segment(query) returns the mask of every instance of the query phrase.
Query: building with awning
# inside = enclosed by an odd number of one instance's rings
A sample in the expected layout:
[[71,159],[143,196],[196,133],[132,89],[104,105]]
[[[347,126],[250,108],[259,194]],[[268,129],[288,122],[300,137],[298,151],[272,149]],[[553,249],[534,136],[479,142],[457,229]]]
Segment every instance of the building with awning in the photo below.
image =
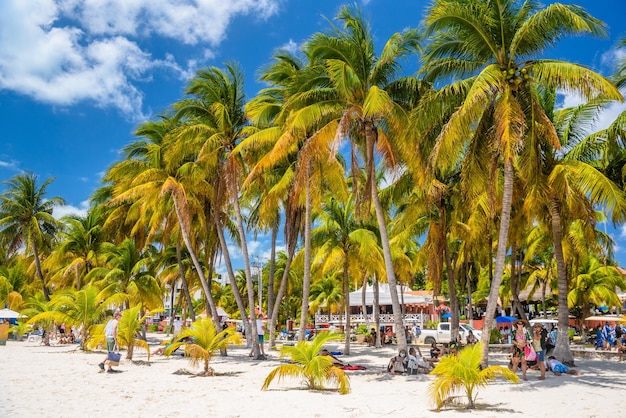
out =
[[[414,291],[406,286],[397,286],[398,292],[398,299],[404,310],[404,320],[406,325],[424,325],[427,321],[437,319],[432,291]],[[373,285],[367,285],[365,289],[365,312],[363,312],[363,287],[349,293],[350,307],[350,322],[355,326],[362,323],[374,323],[373,307],[375,294]],[[378,289],[379,321],[382,326],[394,326],[394,321],[390,289],[388,283],[378,283]],[[323,324],[342,325],[345,321],[345,315],[339,313],[335,314],[319,314],[315,315],[316,326]]]

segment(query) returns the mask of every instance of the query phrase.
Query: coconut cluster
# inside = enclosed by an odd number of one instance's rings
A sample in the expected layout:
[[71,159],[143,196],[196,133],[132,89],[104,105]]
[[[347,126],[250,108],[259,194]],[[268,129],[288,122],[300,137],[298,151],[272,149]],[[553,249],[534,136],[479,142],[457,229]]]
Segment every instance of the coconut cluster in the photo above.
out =
[[503,69],[502,73],[506,80],[510,85],[513,91],[516,91],[528,81],[531,77],[528,69],[524,67],[520,69],[516,67],[515,68]]

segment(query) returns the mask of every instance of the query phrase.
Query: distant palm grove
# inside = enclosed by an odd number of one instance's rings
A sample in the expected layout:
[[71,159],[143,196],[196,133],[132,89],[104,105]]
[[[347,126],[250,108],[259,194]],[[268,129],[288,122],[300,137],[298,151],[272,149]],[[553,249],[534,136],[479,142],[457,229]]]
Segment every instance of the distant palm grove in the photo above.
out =
[[[316,311],[342,313],[349,330],[349,292],[366,284],[389,283],[398,347],[407,347],[398,284],[431,291],[450,300],[452,331],[458,335],[459,305],[487,301],[484,330],[493,329],[498,304],[523,317],[519,289],[534,288],[548,296],[543,308],[556,308],[560,329],[567,329],[569,314],[584,318],[595,305],[618,305],[617,290],[626,288],[612,255],[613,242],[600,225],[606,221],[618,226],[626,221],[624,182],[626,112],[618,116],[606,130],[589,131],[598,114],[609,104],[624,100],[619,89],[626,87],[626,59],[619,64],[610,78],[579,65],[545,56],[543,51],[572,35],[607,36],[607,26],[577,6],[512,0],[435,0],[415,28],[393,34],[377,52],[371,28],[356,6],[343,6],[324,32],[312,34],[296,54],[279,50],[257,74],[267,86],[250,99],[244,96],[244,75],[236,63],[200,69],[187,85],[186,94],[169,109],[136,129],[136,140],[123,148],[123,159],[112,164],[92,198],[88,215],[54,219],[52,209],[64,201],[45,192],[51,181],[26,172],[7,180],[0,202],[0,302],[47,327],[53,320],[83,327],[87,342],[114,308],[157,312],[172,286],[182,289],[172,306],[193,320],[205,309],[219,326],[217,306],[243,322],[247,335],[256,335],[256,321],[250,321],[262,291],[262,311],[267,313],[271,346],[288,318],[295,318],[300,342]],[[258,289],[257,267],[246,240],[258,234],[271,236],[271,255],[262,267],[262,289]],[[572,360],[566,332],[560,333],[554,355],[563,361]],[[559,108],[560,92],[577,93],[585,102],[574,108]],[[407,59],[420,62],[417,74],[405,76],[401,65]],[[233,245],[242,254],[244,270],[233,270]],[[215,281],[217,264],[227,270],[228,285]],[[350,339],[345,339],[345,350],[349,355]]]

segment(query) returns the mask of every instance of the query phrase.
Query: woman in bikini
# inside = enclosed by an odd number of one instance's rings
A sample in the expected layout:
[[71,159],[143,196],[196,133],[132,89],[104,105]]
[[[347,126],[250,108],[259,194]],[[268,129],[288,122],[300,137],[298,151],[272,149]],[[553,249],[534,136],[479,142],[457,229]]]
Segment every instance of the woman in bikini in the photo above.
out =
[[512,363],[513,367],[512,370],[515,374],[521,361],[522,377],[523,380],[527,380],[526,374],[527,368],[527,364],[524,351],[525,346],[532,340],[528,332],[524,326],[524,322],[520,320],[516,321],[515,326],[512,330],[513,352]]

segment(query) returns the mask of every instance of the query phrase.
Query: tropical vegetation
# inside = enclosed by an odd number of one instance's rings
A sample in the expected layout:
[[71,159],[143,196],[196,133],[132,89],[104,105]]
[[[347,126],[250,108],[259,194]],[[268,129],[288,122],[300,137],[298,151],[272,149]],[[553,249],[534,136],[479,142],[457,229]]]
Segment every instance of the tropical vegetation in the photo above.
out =
[[[498,300],[515,315],[524,316],[522,289],[540,293],[544,310],[557,310],[560,328],[567,329],[570,312],[583,319],[596,305],[616,303],[616,293],[626,286],[613,254],[614,241],[601,228],[603,221],[622,226],[626,216],[624,178],[626,113],[618,115],[606,129],[592,129],[599,113],[622,98],[626,61],[622,59],[610,78],[574,63],[552,59],[548,50],[566,36],[606,36],[606,26],[578,6],[515,0],[434,0],[417,26],[393,34],[378,48],[374,29],[356,6],[343,6],[324,32],[314,33],[296,52],[278,51],[258,73],[266,87],[249,99],[244,94],[245,76],[236,62],[200,69],[187,83],[184,95],[158,116],[139,125],[132,140],[105,173],[85,215],[55,219],[53,211],[64,199],[46,193],[54,178],[40,180],[34,173],[23,173],[6,180],[0,198],[0,303],[27,315],[29,323],[49,328],[62,323],[81,331],[81,348],[91,349],[102,343],[102,326],[115,308],[129,311],[124,345],[130,349],[145,340],[146,312],[161,312],[167,299],[169,319],[181,314],[195,322],[191,330],[215,337],[222,326],[217,308],[240,320],[246,335],[256,335],[256,312],[267,313],[270,344],[273,348],[277,331],[294,321],[302,344],[317,312],[339,315],[342,326],[350,327],[350,291],[372,284],[388,283],[398,344],[405,349],[402,295],[397,286],[432,290],[435,296],[450,300],[452,333],[457,336],[460,314],[468,315],[466,305],[486,304],[485,329],[492,331]],[[248,244],[251,235],[271,234],[270,258],[261,262]],[[209,337],[198,337],[189,354],[206,365],[215,348]],[[573,359],[565,334],[557,340],[556,356],[565,363]],[[584,103],[571,108],[560,108],[562,94],[575,91]],[[407,57],[421,66],[412,76],[404,65]],[[487,367],[488,332],[483,332],[483,367]],[[233,249],[242,255],[243,269],[235,269]],[[219,263],[226,271],[222,278],[215,272]],[[258,340],[252,339],[253,350],[259,355]],[[344,351],[350,353],[350,339],[346,337]],[[204,310],[210,320],[196,320]]]
[[340,394],[346,394],[350,393],[349,377],[344,370],[334,365],[334,359],[330,356],[322,356],[318,354],[324,349],[324,345],[339,337],[328,332],[321,332],[311,341],[301,341],[292,346],[284,345],[280,351],[280,358],[289,358],[289,362],[280,365],[273,369],[266,378],[262,386],[262,390],[268,390],[270,385],[275,379],[279,381],[288,378],[294,378],[303,381],[310,390],[326,390],[328,385],[333,385],[337,387]]
[[241,338],[235,327],[229,327],[218,332],[211,318],[199,318],[189,327],[184,329],[176,337],[176,341],[172,342],[164,351],[164,355],[169,356],[182,346],[184,346],[184,354],[193,366],[202,365],[204,370],[198,376],[211,376],[216,375],[214,371],[209,365],[211,358],[219,351],[226,348],[231,344],[241,344]]
[[514,372],[503,366],[489,366],[485,368],[481,368],[482,350],[482,343],[467,346],[454,355],[443,356],[431,372],[436,377],[429,386],[428,393],[430,398],[439,410],[444,406],[451,403],[454,399],[453,395],[459,392],[464,393],[468,402],[467,408],[472,410],[475,406],[475,401],[477,394],[477,389],[487,386],[491,381],[501,377],[515,383],[519,383],[519,378]]

